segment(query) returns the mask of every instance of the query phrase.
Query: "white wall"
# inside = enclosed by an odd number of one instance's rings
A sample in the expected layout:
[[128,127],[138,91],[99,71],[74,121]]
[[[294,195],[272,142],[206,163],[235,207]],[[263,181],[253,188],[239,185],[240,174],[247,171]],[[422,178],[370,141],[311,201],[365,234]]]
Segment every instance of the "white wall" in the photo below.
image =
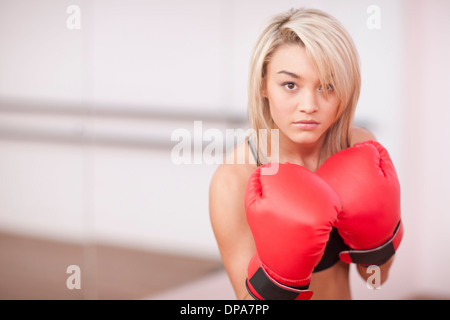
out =
[[408,280],[413,283],[418,291],[425,294],[444,295],[449,296],[450,278],[448,272],[450,265],[450,258],[448,247],[450,240],[448,229],[450,222],[450,206],[447,199],[450,188],[450,171],[448,165],[450,161],[450,128],[448,124],[450,120],[450,100],[447,89],[450,84],[450,64],[448,60],[450,53],[450,40],[448,36],[450,29],[450,22],[446,16],[450,9],[450,2],[439,0],[430,2],[412,1],[406,9],[407,20],[405,67],[404,81],[403,127],[402,145],[404,170],[404,212],[410,217],[409,222],[408,244],[412,250],[408,267],[414,270]]
[[66,9],[72,3],[68,1],[57,1],[47,0],[33,1],[21,0],[17,1],[3,0],[0,4],[0,39],[1,43],[0,58],[0,95],[4,95],[22,99],[53,99],[65,101],[79,101],[82,97],[84,91],[83,58],[83,33],[69,31],[66,26]]
[[[217,247],[209,224],[208,207],[208,186],[216,165],[176,165],[170,160],[171,134],[176,128],[185,128],[193,132],[193,120],[203,120],[204,130],[211,127],[222,131],[233,126],[245,127],[247,71],[251,50],[263,25],[272,14],[294,7],[309,6],[328,11],[342,21],[352,35],[360,53],[363,73],[363,88],[356,118],[357,123],[367,126],[390,151],[401,180],[403,213],[406,235],[388,283],[376,292],[369,291],[356,276],[352,276],[352,287],[355,298],[403,298],[423,294],[450,295],[448,270],[450,261],[446,246],[450,239],[446,228],[449,224],[449,207],[445,201],[450,179],[448,142],[450,137],[447,87],[448,83],[450,47],[447,36],[450,26],[445,16],[449,8],[448,1],[365,1],[356,0],[326,1],[214,1],[200,0],[190,1],[98,0],[92,1],[16,0],[0,1],[0,170],[0,229],[70,241],[101,241],[165,251],[218,258]],[[79,5],[81,12],[81,30],[70,30],[66,28],[67,6]],[[377,5],[381,11],[381,29],[370,30],[366,25],[369,5]],[[124,110],[123,116],[102,116],[106,110]],[[94,136],[94,141],[81,139]]]

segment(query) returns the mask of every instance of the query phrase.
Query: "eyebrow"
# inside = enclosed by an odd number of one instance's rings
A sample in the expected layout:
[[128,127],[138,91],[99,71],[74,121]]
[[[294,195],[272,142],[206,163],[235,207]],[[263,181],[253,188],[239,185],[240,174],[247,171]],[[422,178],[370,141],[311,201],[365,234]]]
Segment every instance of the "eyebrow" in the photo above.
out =
[[297,79],[301,78],[302,77],[296,74],[285,70],[282,70],[277,73],[279,74],[285,74]]

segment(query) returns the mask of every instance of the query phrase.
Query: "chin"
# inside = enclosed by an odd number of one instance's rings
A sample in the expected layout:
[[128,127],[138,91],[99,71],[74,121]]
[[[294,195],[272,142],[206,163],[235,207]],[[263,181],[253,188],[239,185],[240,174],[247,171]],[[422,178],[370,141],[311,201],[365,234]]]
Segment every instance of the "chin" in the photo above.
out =
[[320,138],[320,135],[309,132],[303,132],[305,133],[295,134],[288,136],[290,140],[296,143],[297,144],[306,145],[310,145],[318,143]]

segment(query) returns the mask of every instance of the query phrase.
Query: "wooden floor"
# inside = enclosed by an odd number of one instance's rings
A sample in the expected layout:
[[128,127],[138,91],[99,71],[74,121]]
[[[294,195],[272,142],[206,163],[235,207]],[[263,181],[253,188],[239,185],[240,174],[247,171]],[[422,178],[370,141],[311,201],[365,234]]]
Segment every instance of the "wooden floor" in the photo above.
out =
[[[133,249],[99,245],[85,246],[24,237],[11,234],[0,233],[0,299],[62,299],[138,299],[165,291],[193,281],[220,269],[221,265],[220,261],[195,258],[184,256],[176,256]],[[66,282],[71,275],[66,272],[69,265],[76,265],[80,267],[80,277],[81,289],[68,289]]]

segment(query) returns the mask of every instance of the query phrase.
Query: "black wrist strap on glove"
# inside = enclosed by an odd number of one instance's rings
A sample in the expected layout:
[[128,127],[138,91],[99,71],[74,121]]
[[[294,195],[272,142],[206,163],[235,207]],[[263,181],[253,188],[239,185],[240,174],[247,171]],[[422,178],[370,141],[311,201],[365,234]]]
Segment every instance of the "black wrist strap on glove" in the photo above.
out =
[[365,266],[375,265],[379,266],[385,263],[394,255],[398,248],[402,239],[403,235],[403,226],[401,220],[400,220],[397,225],[394,232],[392,237],[388,241],[381,245],[375,248],[366,250],[352,250],[344,251],[340,252],[339,256],[341,260],[347,263],[354,263],[359,264]]

